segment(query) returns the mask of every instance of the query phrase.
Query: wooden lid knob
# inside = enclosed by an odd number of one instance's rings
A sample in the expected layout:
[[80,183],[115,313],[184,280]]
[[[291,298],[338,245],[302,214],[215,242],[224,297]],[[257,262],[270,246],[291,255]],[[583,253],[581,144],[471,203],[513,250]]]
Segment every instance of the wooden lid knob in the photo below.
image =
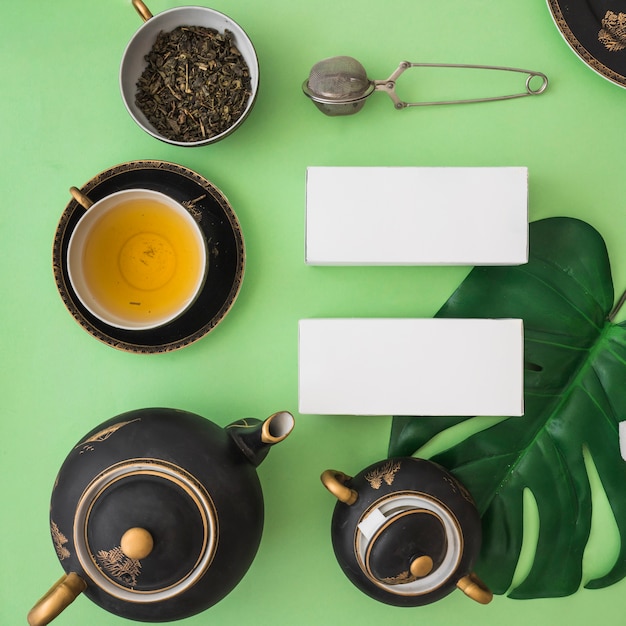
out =
[[152,536],[147,530],[139,527],[129,528],[123,535],[120,546],[123,553],[129,558],[139,560],[148,556],[152,551],[154,544]]

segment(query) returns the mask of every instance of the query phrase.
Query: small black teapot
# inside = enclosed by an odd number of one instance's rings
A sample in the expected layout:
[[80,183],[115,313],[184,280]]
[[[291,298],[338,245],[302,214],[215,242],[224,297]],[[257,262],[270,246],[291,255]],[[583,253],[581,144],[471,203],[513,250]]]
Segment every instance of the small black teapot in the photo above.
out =
[[52,541],[66,574],[33,608],[27,618],[31,626],[45,626],[82,592],[101,607],[124,618],[153,622],[170,621],[194,615],[219,601],[237,585],[252,563],[261,540],[264,517],[263,496],[255,468],[266,456],[271,445],[283,440],[294,427],[293,416],[287,412],[275,413],[264,421],[250,418],[237,421],[224,429],[196,414],[165,408],[150,408],[127,412],[105,422],[86,435],[72,450],[61,467],[52,493],[50,518]]
[[333,548],[337,559],[345,574],[357,588],[378,601],[397,606],[416,606],[428,604],[445,596],[458,587],[480,604],[491,602],[492,594],[472,570],[481,542],[481,520],[470,494],[448,471],[431,461],[410,457],[398,457],[380,461],[371,465],[353,478],[334,470],[326,470],[321,477],[323,484],[339,500],[333,514],[331,530]]

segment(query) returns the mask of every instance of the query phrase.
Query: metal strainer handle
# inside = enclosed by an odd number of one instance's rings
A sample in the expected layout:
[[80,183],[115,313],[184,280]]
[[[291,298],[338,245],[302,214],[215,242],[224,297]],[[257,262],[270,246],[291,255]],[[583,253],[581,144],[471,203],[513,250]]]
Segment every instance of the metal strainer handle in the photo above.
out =
[[[548,79],[546,75],[540,72],[510,67],[481,65],[459,64],[419,63],[411,63],[403,60],[387,80],[372,80],[376,90],[386,92],[394,103],[396,109],[401,109],[412,106],[425,106],[449,104],[461,104],[505,100],[533,95],[538,95],[544,92],[548,85]],[[395,90],[396,80],[406,70],[414,67],[477,69],[517,72],[528,75],[525,82],[525,91],[513,94],[480,98],[422,102],[406,102],[400,99]],[[542,82],[535,89],[531,85],[531,81],[535,78],[539,78]]]

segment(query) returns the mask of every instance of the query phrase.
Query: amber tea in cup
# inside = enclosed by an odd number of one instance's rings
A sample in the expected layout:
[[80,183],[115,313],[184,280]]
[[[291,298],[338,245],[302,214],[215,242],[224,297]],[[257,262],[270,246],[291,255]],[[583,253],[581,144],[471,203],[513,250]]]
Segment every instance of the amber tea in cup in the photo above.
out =
[[165,194],[150,190],[135,189],[116,192],[98,201],[88,208],[77,224],[68,245],[68,272],[72,286],[83,305],[96,317],[108,324],[122,329],[143,330],[157,327],[173,320],[184,312],[195,300],[203,285],[207,269],[206,244],[199,226],[189,212],[180,204]]

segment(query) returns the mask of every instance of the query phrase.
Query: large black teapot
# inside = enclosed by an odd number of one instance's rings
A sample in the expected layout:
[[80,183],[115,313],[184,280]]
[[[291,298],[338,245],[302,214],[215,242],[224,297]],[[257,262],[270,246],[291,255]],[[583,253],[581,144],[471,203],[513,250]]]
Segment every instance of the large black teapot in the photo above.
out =
[[265,420],[244,419],[222,428],[194,413],[164,408],[149,408],[124,413],[96,427],[75,446],[60,469],[52,494],[50,518],[52,539],[59,559],[66,573],[28,614],[30,626],[45,626],[82,592],[102,608],[128,619],[156,622],[169,621],[191,616],[218,602],[235,587],[251,565],[260,543],[264,518],[263,496],[255,468],[266,456],[271,445],[284,439],[294,426],[293,416],[287,412],[277,412]]
[[327,470],[322,475],[322,482],[338,500],[333,514],[331,530],[333,548],[341,568],[354,585],[374,599],[396,606],[418,606],[437,601],[458,587],[477,602],[487,604],[493,595],[471,570],[481,545],[481,520],[471,496],[461,483],[445,469],[430,461],[409,457],[399,457],[383,460],[371,465],[353,477],[334,470]]

